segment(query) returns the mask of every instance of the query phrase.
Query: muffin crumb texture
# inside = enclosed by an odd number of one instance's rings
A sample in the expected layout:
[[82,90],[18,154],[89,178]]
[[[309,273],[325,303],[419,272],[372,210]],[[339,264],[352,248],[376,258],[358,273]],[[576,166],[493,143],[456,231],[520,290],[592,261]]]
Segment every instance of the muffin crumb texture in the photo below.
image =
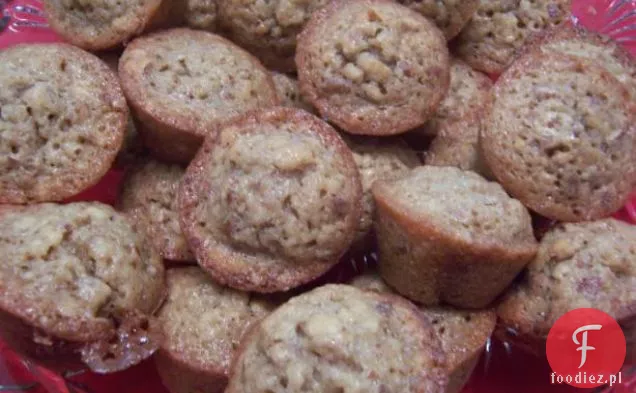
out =
[[601,65],[627,87],[633,100],[636,100],[636,63],[630,54],[618,43],[607,37],[588,30],[580,26],[563,25],[547,32],[530,45],[531,50],[536,47],[545,52],[554,52],[574,56]]

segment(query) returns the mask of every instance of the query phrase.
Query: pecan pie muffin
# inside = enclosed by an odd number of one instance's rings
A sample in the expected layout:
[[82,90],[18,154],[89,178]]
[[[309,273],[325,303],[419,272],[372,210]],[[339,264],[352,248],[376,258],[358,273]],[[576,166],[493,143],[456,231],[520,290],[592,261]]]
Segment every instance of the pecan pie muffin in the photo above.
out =
[[273,72],[272,77],[276,91],[281,102],[281,105],[296,108],[302,109],[313,114],[314,109],[302,96],[299,89],[298,82],[296,79],[289,75],[277,72]]
[[139,228],[146,231],[150,241],[163,258],[173,261],[182,262],[195,261],[180,227],[177,206],[177,191],[185,169],[179,165],[162,163],[151,159],[146,159],[130,168],[123,184],[118,208],[130,216],[134,221],[139,224]]
[[126,127],[128,112],[125,99],[116,76],[105,64],[92,54],[66,44],[57,43],[20,45],[0,51],[0,141],[0,203],[21,204],[48,201],[60,201],[75,195],[97,183],[110,168],[122,144]]
[[479,134],[483,119],[482,118],[483,114],[480,110],[466,115],[462,118],[456,121],[443,123],[425,155],[425,162],[427,165],[442,166],[450,166],[465,170],[473,171],[490,180],[494,178],[490,170],[486,164],[483,155],[479,146]]
[[68,205],[42,204],[25,207],[4,207],[0,212],[0,251],[5,257],[0,265],[0,335],[20,352],[57,370],[79,369],[86,366],[99,373],[113,372],[129,367],[147,358],[156,350],[160,340],[159,330],[150,316],[160,306],[164,293],[164,271],[160,257],[141,234],[137,232],[124,216],[116,212],[109,206],[97,203],[73,203]]
[[137,36],[154,25],[162,22],[166,12],[165,8],[169,8],[173,0],[105,0],[101,2],[76,0],[43,0],[48,21],[52,28],[69,43],[87,50],[96,51],[114,48]]
[[380,180],[373,185],[372,191],[376,202],[377,216],[375,223],[379,247],[379,271],[385,281],[400,294],[426,305],[445,303],[464,308],[484,308],[501,294],[536,253],[537,243],[533,233],[530,214],[520,202],[509,197],[500,185],[486,180],[477,174],[451,167],[424,166],[413,169],[406,175],[393,180]]
[[491,79],[486,75],[473,69],[463,61],[456,58],[451,59],[450,78],[450,87],[445,97],[442,101],[434,116],[421,127],[417,128],[414,132],[428,136],[434,136],[438,134],[441,128],[448,124],[458,121],[473,112],[480,110],[489,97],[493,83]]
[[167,280],[168,296],[157,317],[164,333],[164,341],[154,357],[158,373],[163,383],[171,393],[188,393],[197,392],[220,393],[224,391],[227,381],[231,360],[239,344],[241,338],[250,325],[268,314],[275,307],[272,303],[256,298],[250,294],[223,287],[215,283],[204,271],[197,267],[187,267],[167,270]]
[[605,68],[614,76],[627,87],[633,100],[636,100],[636,62],[629,53],[618,43],[607,37],[588,30],[581,26],[575,26],[571,24],[564,25],[550,30],[530,43],[525,52],[537,49],[546,52],[555,52],[578,57],[592,62]]
[[256,0],[217,0],[218,2],[221,23],[228,36],[235,42],[257,56],[267,67],[283,72],[288,72],[296,69],[294,58],[297,37],[313,13],[328,3],[330,0],[304,0],[300,1],[274,0],[264,2]]
[[503,299],[497,310],[503,327],[507,330],[507,338],[534,352],[544,353],[546,339],[549,331],[558,318],[568,311],[579,308],[594,308],[604,311],[617,320],[623,329],[627,342],[628,359],[636,359],[636,272],[636,227],[614,219],[605,219],[593,222],[562,224],[549,231],[541,241],[537,256],[528,266],[524,277]]
[[[128,117],[126,130],[122,144],[114,164],[115,166],[126,167],[136,161],[138,157],[144,155],[144,148],[138,133],[131,114],[129,114]],[[114,73],[118,73],[118,67],[121,51],[109,51],[96,54],[101,60],[105,62]]]
[[433,20],[438,27],[443,31],[448,40],[454,38],[470,20],[478,8],[480,0],[398,0],[399,3],[408,7],[416,11],[426,17]]
[[253,57],[242,49],[223,38],[208,32],[185,29],[171,29],[139,38],[129,44],[120,59],[119,73],[124,91],[139,126],[139,131],[144,142],[153,154],[164,160],[186,163],[194,156],[204,137],[212,134],[222,124],[248,111],[278,104],[278,98],[269,72]]
[[381,179],[390,179],[401,176],[416,166],[421,165],[421,161],[416,152],[409,147],[405,142],[399,139],[374,138],[350,136],[342,136],[345,141],[351,149],[361,178],[363,195],[362,204],[362,213],[355,241],[352,247],[358,250],[366,249],[369,244],[368,236],[372,229],[373,220],[375,213],[375,206],[371,190],[373,183]]
[[570,16],[571,0],[547,0],[521,1],[481,0],[479,8],[468,24],[459,35],[454,46],[455,53],[473,67],[481,71],[492,74],[498,74],[505,70],[513,61],[516,54],[533,35],[542,33],[546,29],[564,23]]
[[184,19],[187,26],[196,29],[201,29],[211,31],[216,31],[218,28],[218,0],[186,0],[185,3]]
[[535,212],[552,219],[563,221],[580,221],[597,219],[608,216],[623,205],[636,183],[636,103],[631,100],[626,87],[604,69],[580,58],[556,53],[534,52],[516,62],[495,84],[493,98],[487,110],[480,143],[488,166],[506,190]]
[[443,368],[445,359],[433,325],[422,319],[414,305],[396,296],[365,291],[346,285],[327,285],[293,298],[266,317],[246,334],[233,362],[227,393],[342,392],[369,392],[437,393],[444,391],[448,381]]
[[302,110],[279,107],[255,112],[221,128],[217,138],[208,138],[186,172],[179,193],[179,206],[182,228],[199,263],[218,283],[242,290],[260,292],[285,291],[315,279],[336,264],[354,239],[361,213],[361,187],[359,175],[351,152],[335,131],[326,123]]
[[336,0],[314,14],[300,36],[296,59],[301,93],[324,117],[349,133],[369,135],[391,135],[403,133],[421,125],[432,117],[446,94],[449,84],[449,56],[444,35],[434,24],[418,13],[389,0]]
[[[429,321],[437,331],[438,336],[441,340],[442,350],[447,358],[445,367],[449,376],[449,382],[445,393],[458,393],[468,381],[484,350],[485,345],[495,328],[497,319],[494,309],[490,309],[475,311],[459,310],[451,308],[442,308],[438,307],[432,308],[420,307],[421,316]],[[392,289],[385,283],[376,272],[368,272],[351,281],[352,286],[362,289],[385,293],[394,293]]]

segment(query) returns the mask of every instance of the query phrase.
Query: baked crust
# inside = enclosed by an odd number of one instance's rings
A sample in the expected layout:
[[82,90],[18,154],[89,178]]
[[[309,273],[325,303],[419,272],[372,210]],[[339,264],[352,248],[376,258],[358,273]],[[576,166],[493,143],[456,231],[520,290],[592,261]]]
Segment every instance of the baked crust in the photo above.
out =
[[252,323],[256,323],[274,308],[275,304],[250,294],[222,287],[215,283],[200,267],[186,267],[168,270],[167,275],[168,296],[164,304],[157,314],[157,318],[163,329],[165,336],[161,347],[154,357],[157,370],[162,381],[171,393],[190,393],[195,391],[222,392],[227,384],[230,363],[244,333]]
[[425,166],[414,169],[406,176],[390,181],[377,181],[372,189],[378,213],[375,223],[379,246],[379,271],[384,280],[400,294],[425,305],[449,304],[462,308],[484,308],[508,287],[515,277],[536,254],[537,244],[532,232],[531,219],[527,210],[517,201],[509,197],[499,185],[485,180],[477,174],[450,167]]
[[[139,131],[144,142],[154,155],[166,161],[185,163],[190,161],[206,136],[213,134],[220,125],[249,111],[277,105],[279,101],[270,74],[257,59],[229,41],[217,35],[207,32],[178,28],[155,33],[136,39],[128,45],[120,60],[119,74],[126,97],[137,121]],[[210,67],[214,67],[215,73],[209,73]]]
[[128,113],[125,99],[115,74],[98,57],[65,43],[19,45],[0,52],[0,104],[2,111],[0,124],[0,203],[21,204],[63,200],[75,195],[97,183],[110,168],[122,144]]
[[485,109],[485,121],[481,134],[481,147],[488,166],[498,180],[510,194],[541,215],[561,221],[577,221],[592,220],[609,216],[623,205],[636,183],[636,107],[624,85],[604,69],[580,58],[554,53],[533,52],[519,60],[496,81],[491,100]]
[[151,316],[161,303],[164,295],[164,269],[160,258],[142,234],[135,231],[131,223],[109,206],[96,203],[73,203],[65,205],[45,204],[1,209],[0,231],[6,262],[0,269],[0,330],[7,341],[23,354],[53,367],[88,367],[95,372],[104,373],[118,371],[138,363],[151,355],[157,348],[161,340],[161,333]]
[[[322,116],[349,133],[380,136],[404,133],[420,125],[433,116],[449,87],[449,56],[444,35],[434,24],[416,12],[388,0],[336,0],[313,14],[307,26],[299,36],[296,57],[300,88],[303,95],[319,112]],[[425,58],[419,55],[427,52]]]
[[186,172],[179,193],[179,205],[181,226],[200,265],[222,284],[246,291],[267,292],[285,291],[315,279],[337,263],[353,240],[360,217],[362,192],[359,175],[351,152],[335,131],[326,123],[302,110],[279,107],[251,113],[221,129],[217,138],[208,138]]
[[[48,21],[52,28],[68,42],[86,50],[95,51],[111,49],[116,47],[140,34],[158,22],[171,0],[131,0],[120,2],[114,0],[87,4],[78,0],[43,0]],[[110,11],[107,6],[111,6]]]
[[564,23],[570,16],[571,0],[540,0],[534,1],[502,0],[480,0],[480,6],[471,20],[458,36],[454,44],[454,52],[474,68],[489,74],[497,75],[504,71],[514,60],[516,54],[533,35],[540,34],[546,29]]
[[592,222],[562,224],[550,230],[542,239],[537,256],[529,265],[521,280],[504,297],[496,309],[501,323],[501,334],[508,340],[529,351],[540,354],[545,354],[545,343],[550,329],[557,319],[567,312],[579,308],[595,308],[606,312],[618,321],[624,331],[628,347],[628,360],[636,358],[636,298],[633,288],[636,284],[636,249],[636,228],[626,223],[613,219],[605,219]]
[[414,305],[396,296],[365,291],[346,285],[326,285],[290,300],[253,327],[244,338],[232,365],[227,393],[253,393],[297,391],[322,392],[354,389],[353,384],[362,391],[373,393],[388,391],[431,393],[441,393],[447,385],[447,378],[443,369],[444,356],[432,325],[421,317]]

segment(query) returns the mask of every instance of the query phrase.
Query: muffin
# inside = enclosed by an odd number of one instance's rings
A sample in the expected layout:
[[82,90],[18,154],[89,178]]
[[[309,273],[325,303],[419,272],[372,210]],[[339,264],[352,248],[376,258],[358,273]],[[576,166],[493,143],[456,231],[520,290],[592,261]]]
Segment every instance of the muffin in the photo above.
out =
[[196,29],[201,29],[211,31],[216,31],[218,27],[218,0],[185,0],[185,7],[184,18],[187,26]]
[[73,203],[68,205],[40,204],[26,207],[6,206],[0,211],[0,251],[5,257],[0,267],[0,333],[6,341],[23,354],[57,370],[79,369],[87,366],[93,371],[101,373],[118,371],[133,365],[150,356],[159,344],[158,330],[150,316],[159,306],[164,294],[164,272],[160,257],[124,217],[109,206],[97,203]]
[[319,112],[322,116],[349,133],[380,136],[399,134],[421,125],[433,116],[449,87],[449,55],[443,33],[431,22],[416,12],[388,0],[336,0],[314,14],[300,36],[296,57],[300,88],[303,95]]
[[636,359],[636,258],[636,227],[614,219],[604,219],[593,222],[562,224],[549,231],[542,239],[537,256],[528,266],[523,278],[503,299],[497,310],[502,326],[508,330],[508,339],[538,353],[545,353],[545,342],[549,331],[558,318],[567,312],[579,308],[594,308],[604,311],[617,320],[624,331],[628,346],[628,359]]
[[454,38],[470,20],[478,8],[480,1],[476,0],[398,0],[399,3],[408,7],[428,18],[434,21],[437,26],[442,30],[448,40]]
[[413,305],[396,296],[365,291],[346,285],[327,285],[292,299],[266,317],[246,334],[233,361],[227,393],[338,392],[369,392],[435,393],[444,391],[447,381],[443,368],[444,359],[439,340],[432,325],[421,318]]
[[245,48],[255,55],[269,68],[282,72],[290,72],[296,69],[294,59],[297,37],[313,13],[327,4],[330,0],[305,0],[300,2],[279,0],[260,2],[256,0],[218,0],[220,23],[232,41]]
[[278,104],[278,98],[269,72],[253,56],[221,37],[208,32],[183,29],[172,29],[136,39],[128,45],[120,60],[119,73],[126,97],[139,124],[138,129],[145,144],[153,154],[164,160],[182,163],[188,163],[200,146],[204,137],[212,134],[220,125],[249,111]]
[[302,109],[313,114],[314,110],[313,107],[302,97],[299,88],[298,83],[296,79],[286,74],[276,72],[272,72],[272,77],[275,88],[279,98],[281,101],[281,105],[289,107]]
[[160,23],[165,13],[164,8],[168,7],[172,0],[141,0],[89,2],[78,0],[43,0],[48,21],[52,29],[69,43],[87,50],[95,51],[111,49],[125,43],[154,25],[156,23]]
[[421,165],[421,161],[416,152],[410,148],[405,142],[399,139],[385,139],[349,136],[343,138],[351,149],[361,178],[363,195],[362,200],[362,213],[353,247],[357,250],[366,250],[370,244],[368,236],[372,229],[375,208],[371,188],[374,182],[381,179],[390,179],[401,176],[416,166]]
[[17,204],[64,200],[96,184],[109,169],[115,158],[123,140],[128,112],[125,100],[115,74],[98,58],[80,49],[59,43],[21,45],[0,51],[0,185],[0,203]]
[[438,134],[440,129],[449,123],[456,122],[471,113],[481,109],[489,96],[493,84],[491,79],[487,75],[475,70],[459,59],[452,59],[450,73],[450,87],[447,94],[441,103],[434,116],[421,127],[414,131],[425,135],[434,136]]
[[372,190],[377,210],[375,225],[379,248],[379,271],[385,281],[400,294],[428,306],[445,303],[462,308],[484,308],[508,287],[515,277],[535,255],[538,246],[533,234],[530,215],[521,203],[509,197],[500,185],[486,180],[477,174],[452,167],[423,166],[413,169],[406,175],[394,180],[382,180],[374,183]]
[[[141,142],[131,114],[129,113],[127,123],[126,130],[121,147],[115,160],[114,166],[121,167],[122,168],[134,163],[138,157],[143,155],[145,150]],[[118,73],[118,67],[119,59],[121,55],[121,51],[109,51],[96,54],[100,59],[105,62],[114,73]]]
[[477,111],[466,115],[462,118],[454,122],[449,122],[442,124],[437,136],[433,140],[428,150],[425,155],[425,162],[428,165],[441,166],[452,166],[467,171],[473,171],[490,180],[494,177],[486,164],[479,146],[479,134],[482,122],[482,111]]
[[146,232],[151,243],[163,258],[173,261],[182,262],[195,261],[180,227],[177,202],[177,191],[185,169],[178,165],[163,163],[149,159],[139,162],[130,169],[123,184],[119,204],[119,209],[130,216]]
[[562,221],[575,221],[592,220],[608,216],[623,205],[636,183],[636,107],[624,85],[603,69],[579,58],[553,53],[534,53],[516,62],[495,84],[493,98],[489,106],[481,135],[481,146],[488,166],[507,191],[529,208],[546,217]]
[[454,46],[455,53],[475,69],[492,74],[498,74],[504,71],[513,61],[518,50],[535,34],[542,33],[545,29],[559,25],[570,17],[570,0],[503,1],[497,0],[481,0],[479,8],[471,20],[458,36]]
[[179,193],[179,206],[181,226],[198,262],[219,283],[241,290],[267,293],[288,290],[313,280],[335,265],[353,241],[360,218],[362,193],[359,175],[351,152],[333,129],[326,123],[302,110],[279,107],[255,112],[220,129],[217,137],[208,139],[186,171]]
[[[446,357],[446,367],[449,377],[449,382],[445,393],[458,393],[468,381],[476,366],[487,342],[494,330],[497,320],[495,311],[491,309],[475,311],[458,310],[450,308],[422,308],[420,310],[421,315],[434,326],[441,341],[443,351]],[[393,293],[389,286],[385,284],[375,272],[369,272],[354,279],[351,285],[358,288],[372,291]]]
[[197,267],[174,268],[167,271],[167,280],[168,296],[157,317],[163,329],[165,338],[154,358],[160,378],[171,393],[189,393],[196,392],[221,393],[226,387],[231,360],[242,336],[249,326],[266,315],[274,308],[273,304],[246,293],[222,287],[212,281],[206,273]]
[[587,60],[604,67],[615,77],[626,86],[629,91],[632,100],[636,100],[636,63],[632,57],[621,45],[609,38],[588,30],[581,26],[574,26],[569,23],[548,31],[542,36],[532,41],[525,50],[526,52],[531,50],[538,49],[544,52],[554,52],[578,57]]

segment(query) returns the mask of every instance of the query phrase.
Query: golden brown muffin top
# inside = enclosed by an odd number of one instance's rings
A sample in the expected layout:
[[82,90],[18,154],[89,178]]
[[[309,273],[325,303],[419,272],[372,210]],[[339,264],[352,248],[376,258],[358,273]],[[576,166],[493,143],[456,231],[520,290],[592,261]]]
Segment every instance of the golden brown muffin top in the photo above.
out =
[[389,135],[402,133],[422,124],[432,116],[447,91],[449,82],[449,57],[444,36],[434,24],[419,14],[403,6],[387,0],[355,0],[351,1],[335,1],[315,13],[299,38],[299,44],[296,57],[301,93],[317,108],[321,115],[349,133],[371,135]]
[[162,350],[197,369],[206,369],[225,375],[229,373],[230,363],[241,338],[250,325],[266,315],[274,308],[274,304],[244,292],[237,291],[217,284],[199,267],[169,269],[167,273],[167,283],[168,297],[157,315],[165,336]]
[[360,217],[361,191],[360,180],[351,152],[333,129],[319,119],[301,110],[280,107],[253,113],[221,129],[217,137],[206,142],[186,172],[180,192],[180,203],[182,226],[198,260],[220,281],[245,290],[267,291],[287,289],[313,278],[335,263],[351,243]]
[[458,36],[454,47],[455,53],[476,69],[491,74],[498,74],[505,70],[513,61],[517,52],[535,34],[540,33],[546,29],[564,23],[570,16],[571,0],[481,0],[479,8],[471,20]]
[[481,137],[483,152],[489,167],[507,191],[530,208],[547,217],[565,221],[583,221],[607,216],[622,206],[636,182],[636,107],[624,85],[602,68],[576,57],[552,53],[534,52],[516,62],[495,84],[492,101],[487,109]]
[[478,248],[487,249],[494,248],[518,252],[536,248],[536,241],[532,231],[531,218],[526,208],[518,201],[508,196],[504,190],[498,183],[490,182],[473,172],[460,170],[454,167],[421,166],[414,169],[400,178],[375,182],[372,191],[377,203],[382,203],[383,207],[410,224],[413,230],[419,228],[450,237],[463,244],[471,244]]
[[0,267],[0,288],[3,295],[0,300],[3,308],[50,334],[69,340],[85,341],[98,338],[108,329],[112,329],[111,315],[126,310],[137,310],[144,313],[152,313],[158,306],[163,294],[163,265],[158,255],[124,217],[109,206],[96,203],[73,203],[68,205],[46,204],[4,210],[0,222],[0,236],[5,262]]
[[498,309],[498,313],[504,325],[518,334],[528,335],[545,339],[552,325],[565,313],[577,308],[594,308],[602,310],[621,322],[633,318],[636,313],[636,234],[636,227],[614,219],[604,219],[593,222],[562,224],[549,231],[542,239],[537,256],[529,265],[523,278],[504,298]]
[[361,391],[372,393],[391,392],[442,392],[447,382],[442,370],[444,358],[431,325],[421,319],[416,308],[398,297],[365,291],[347,285],[327,285],[292,299],[268,316],[247,335],[235,360],[227,393],[254,393],[300,391],[310,392]]
[[116,77],[105,64],[92,54],[66,44],[30,44],[13,47],[0,52],[0,170],[0,202],[18,204],[48,201],[59,201],[74,195],[98,182],[110,167],[122,143],[128,114],[126,103]]
[[177,261],[192,261],[194,258],[182,233],[179,222],[177,200],[177,191],[185,169],[178,165],[162,163],[148,158],[144,161],[137,163],[128,170],[127,176],[122,186],[122,192],[119,202],[119,208],[124,212],[130,215],[139,225],[140,229],[146,231],[151,242],[164,258]]
[[116,0],[85,1],[81,0],[44,0],[47,17],[54,30],[72,44],[88,50],[96,51],[113,48],[139,34],[150,24],[153,18],[158,12],[162,3],[162,0],[128,0],[124,1]]
[[454,38],[470,20],[479,6],[480,0],[398,0],[399,3],[408,7],[416,11],[426,17],[433,20],[438,27],[443,31],[448,40]]
[[200,136],[209,135],[220,124],[248,111],[277,104],[278,100],[270,74],[254,57],[224,38],[208,32],[180,28],[168,30],[138,38],[128,45],[119,62],[119,73],[126,96],[133,108],[164,124]]

